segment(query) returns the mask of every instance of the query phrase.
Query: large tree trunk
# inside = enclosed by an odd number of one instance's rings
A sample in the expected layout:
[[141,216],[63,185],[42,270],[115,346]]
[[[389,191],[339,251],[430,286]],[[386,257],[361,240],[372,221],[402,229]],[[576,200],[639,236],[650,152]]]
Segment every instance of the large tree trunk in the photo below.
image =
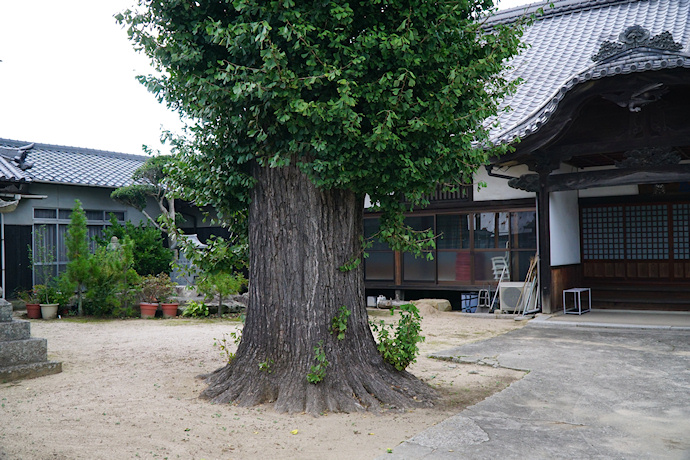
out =
[[[360,250],[363,227],[363,199],[348,191],[318,189],[292,164],[282,168],[262,168],[254,165],[253,174],[258,183],[253,190],[249,221],[250,261],[250,300],[242,339],[234,360],[206,377],[209,387],[201,394],[217,402],[233,402],[246,406],[275,401],[275,410],[282,412],[304,412],[378,410],[382,408],[405,408],[430,404],[436,393],[407,372],[399,372],[381,359],[369,328],[364,296],[363,270],[361,265],[347,273],[337,269]],[[311,366],[316,364],[314,348],[322,340],[328,364],[324,380],[316,384],[306,381]],[[339,340],[330,331],[332,319],[343,304],[351,311],[344,340]]]

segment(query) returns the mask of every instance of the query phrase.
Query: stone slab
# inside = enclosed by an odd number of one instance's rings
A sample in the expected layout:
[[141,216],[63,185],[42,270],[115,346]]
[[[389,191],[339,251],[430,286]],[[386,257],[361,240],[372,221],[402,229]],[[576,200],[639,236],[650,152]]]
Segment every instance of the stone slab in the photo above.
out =
[[489,441],[489,436],[480,426],[471,419],[460,415],[456,415],[413,437],[409,442],[424,447],[449,451],[454,451],[461,452],[466,446],[478,444]]
[[5,342],[10,341],[21,340],[30,338],[30,321],[16,320],[11,322],[0,323],[0,342]]
[[14,366],[4,367],[0,367],[0,383],[3,383],[18,380],[35,378],[62,372],[62,362],[44,361],[44,362],[23,364]]
[[47,340],[42,338],[29,338],[31,339],[18,340],[0,343],[0,368],[25,364],[44,362],[47,360]]
[[688,363],[690,344],[687,330],[574,327],[539,327],[530,322],[527,326],[484,341],[466,344],[434,355],[440,357],[481,364],[497,363],[506,368],[528,370],[528,374],[505,389],[395,447],[392,453],[380,456],[380,460],[419,459],[437,460],[454,459],[490,460],[504,459],[683,460],[690,459],[690,403]]

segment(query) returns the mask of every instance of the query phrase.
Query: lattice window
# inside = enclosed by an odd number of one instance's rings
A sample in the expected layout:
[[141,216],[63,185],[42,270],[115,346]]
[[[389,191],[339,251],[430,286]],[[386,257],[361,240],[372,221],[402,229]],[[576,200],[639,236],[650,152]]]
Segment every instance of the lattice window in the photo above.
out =
[[610,206],[608,207],[584,208],[582,212],[583,251],[585,260],[615,260],[624,258],[624,214],[622,206]]
[[686,260],[690,259],[690,204],[674,204],[672,210],[674,255],[674,259],[679,260]]
[[626,238],[627,247],[626,254],[628,260],[651,260],[668,259],[669,255],[668,220],[668,207],[664,205],[641,205],[627,207],[626,212],[627,227]]

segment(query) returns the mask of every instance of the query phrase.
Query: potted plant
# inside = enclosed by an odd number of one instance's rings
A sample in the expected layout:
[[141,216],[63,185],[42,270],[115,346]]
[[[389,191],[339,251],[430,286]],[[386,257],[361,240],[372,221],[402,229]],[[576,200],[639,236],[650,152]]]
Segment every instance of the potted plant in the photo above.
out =
[[159,299],[160,303],[161,309],[165,318],[172,318],[177,316],[179,305],[179,303],[172,300],[172,296],[175,292],[175,284],[170,281],[170,291],[165,291]]
[[35,289],[28,289],[26,290],[22,290],[16,293],[19,299],[25,302],[26,307],[27,311],[27,317],[30,319],[37,319],[41,318],[41,311],[38,297],[36,293]]
[[175,286],[168,274],[162,273],[158,275],[148,275],[143,277],[140,284],[142,300],[140,303],[141,315],[142,318],[153,317],[158,306],[158,303],[161,302],[161,308],[165,305],[164,315],[169,316],[176,316],[178,304],[173,304],[168,302],[174,294]]
[[163,318],[173,318],[177,316],[179,305],[179,303],[175,302],[167,301],[169,302],[161,302],[160,306],[163,313]]
[[57,317],[57,314],[61,296],[59,292],[55,287],[47,285],[35,285],[34,289],[40,305],[41,315],[43,319],[53,319]]

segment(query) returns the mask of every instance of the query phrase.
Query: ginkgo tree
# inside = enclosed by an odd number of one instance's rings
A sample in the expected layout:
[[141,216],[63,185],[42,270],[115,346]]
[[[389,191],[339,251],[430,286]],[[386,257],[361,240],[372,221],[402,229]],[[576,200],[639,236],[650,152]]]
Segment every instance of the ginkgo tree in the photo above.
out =
[[[438,185],[450,188],[469,181],[476,169],[504,148],[489,144],[486,120],[497,114],[498,103],[517,83],[505,80],[504,62],[519,50],[520,27],[497,25],[487,29],[482,22],[493,6],[491,0],[437,1],[356,0],[348,2],[321,0],[139,0],[138,6],[119,15],[136,47],[151,57],[161,74],[142,78],[143,83],[163,101],[195,122],[174,170],[180,190],[194,196],[197,202],[212,204],[225,216],[248,208],[250,300],[242,339],[233,362],[207,376],[208,387],[202,394],[216,402],[234,402],[244,405],[273,402],[277,411],[302,412],[377,410],[383,407],[403,408],[432,403],[435,392],[415,377],[382,361],[367,322],[362,264],[355,263],[363,251],[363,208],[366,194],[382,215],[379,235],[395,249],[421,252],[424,244],[434,244],[428,232],[416,233],[405,226],[403,213],[425,202]],[[315,346],[328,364],[323,379],[311,384],[306,377],[315,361]],[[343,305],[351,312],[341,341],[332,333],[331,323]]]

